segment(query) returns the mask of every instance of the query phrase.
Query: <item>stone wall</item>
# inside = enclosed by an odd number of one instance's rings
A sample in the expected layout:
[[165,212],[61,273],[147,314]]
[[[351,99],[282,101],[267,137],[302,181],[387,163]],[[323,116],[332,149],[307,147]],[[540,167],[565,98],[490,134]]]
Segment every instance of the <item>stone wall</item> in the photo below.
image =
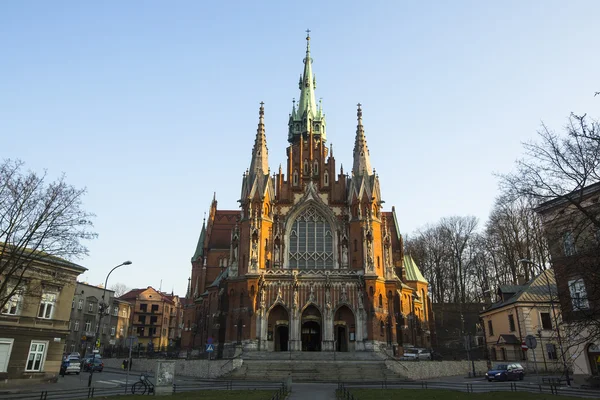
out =
[[[188,376],[207,379],[217,378],[222,376],[237,368],[241,367],[243,360],[238,358],[237,359],[223,360],[175,360],[175,372],[176,376]],[[155,373],[157,360],[151,359],[133,359],[132,372],[147,372]],[[108,368],[120,368],[124,359],[103,359],[104,366]]]
[[[409,379],[418,380],[431,379],[452,376],[462,375],[466,377],[472,370],[472,365],[470,361],[404,361],[386,360],[385,362],[388,369]],[[487,370],[487,366],[486,361],[475,361],[475,369],[477,374],[484,374]]]

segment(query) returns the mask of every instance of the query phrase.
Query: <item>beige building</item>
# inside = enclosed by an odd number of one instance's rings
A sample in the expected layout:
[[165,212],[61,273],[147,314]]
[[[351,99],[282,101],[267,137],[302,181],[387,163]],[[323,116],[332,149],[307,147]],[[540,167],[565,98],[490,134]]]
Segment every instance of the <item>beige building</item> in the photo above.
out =
[[[23,380],[30,382],[46,381],[58,376],[69,330],[69,320],[77,277],[87,269],[62,259],[44,255],[32,256],[32,264],[27,268],[23,280],[17,285],[17,289],[1,310],[0,321],[0,384],[13,384]],[[10,295],[17,283],[10,278],[0,276],[0,282],[7,282],[4,292]]]
[[[533,371],[536,363],[538,372],[551,371],[562,371],[563,367],[557,329],[561,321],[561,316],[558,302],[555,278],[552,270],[547,270],[522,285],[504,285],[499,287],[498,292],[499,301],[493,304],[480,314],[485,334],[485,341],[490,360],[494,361],[519,361]],[[535,350],[522,351],[521,345],[529,334],[535,336],[537,341],[537,346]]]
[[172,294],[171,295],[158,291],[151,287],[143,289],[134,289],[121,296],[119,300],[129,303],[131,307],[129,314],[130,316],[129,321],[130,331],[132,336],[137,336],[140,350],[147,351],[166,351],[168,347],[177,345],[181,336],[182,307],[179,297]]

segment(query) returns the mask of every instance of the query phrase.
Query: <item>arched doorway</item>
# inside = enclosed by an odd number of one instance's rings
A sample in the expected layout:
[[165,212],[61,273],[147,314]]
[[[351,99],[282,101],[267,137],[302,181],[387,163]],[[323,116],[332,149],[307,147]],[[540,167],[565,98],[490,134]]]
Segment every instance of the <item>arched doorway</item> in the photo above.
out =
[[304,310],[302,314],[301,324],[301,329],[302,351],[321,351],[322,321],[321,313],[315,306],[311,305]]
[[589,362],[590,368],[590,375],[600,375],[600,347],[592,343],[588,345],[587,350],[587,357]]
[[351,342],[354,342],[355,336],[355,319],[353,313],[348,306],[343,305],[337,309],[334,315],[334,335],[336,343],[335,346],[335,350],[339,352],[345,352],[349,351]]
[[289,318],[288,311],[281,305],[277,305],[272,309],[270,310],[268,318],[268,339],[273,341],[272,349],[275,351],[288,351],[289,331]]

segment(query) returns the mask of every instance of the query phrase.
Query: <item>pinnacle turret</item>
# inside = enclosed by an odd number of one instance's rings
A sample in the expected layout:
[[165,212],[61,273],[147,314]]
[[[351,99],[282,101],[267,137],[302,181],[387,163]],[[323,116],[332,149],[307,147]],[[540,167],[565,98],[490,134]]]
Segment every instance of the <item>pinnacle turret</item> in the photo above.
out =
[[353,153],[353,166],[352,171],[355,176],[369,175],[373,175],[373,171],[371,167],[369,151],[367,145],[362,119],[362,112],[361,105],[360,102],[357,106],[357,126],[355,142]]
[[249,173],[251,175],[265,175],[269,173],[268,158],[268,150],[266,142],[266,137],[264,121],[264,103],[261,102],[259,113],[259,121],[254,146],[252,152],[252,158]]

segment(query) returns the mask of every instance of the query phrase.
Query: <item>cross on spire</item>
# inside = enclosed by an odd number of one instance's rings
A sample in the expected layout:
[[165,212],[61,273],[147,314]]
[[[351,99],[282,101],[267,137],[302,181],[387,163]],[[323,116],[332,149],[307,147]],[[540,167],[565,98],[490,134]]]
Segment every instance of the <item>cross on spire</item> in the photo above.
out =
[[311,30],[309,29],[306,30],[307,36],[308,39],[310,36],[310,34]]

